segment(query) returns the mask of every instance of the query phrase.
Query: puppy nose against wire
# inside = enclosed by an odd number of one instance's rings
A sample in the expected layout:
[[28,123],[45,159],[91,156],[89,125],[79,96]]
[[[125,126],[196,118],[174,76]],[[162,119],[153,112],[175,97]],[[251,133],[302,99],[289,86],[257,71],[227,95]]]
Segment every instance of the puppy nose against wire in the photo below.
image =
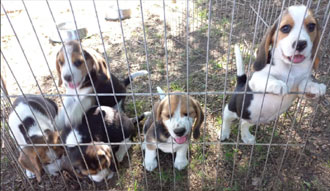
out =
[[71,75],[65,75],[64,78],[67,82],[71,82],[72,80],[72,79]]
[[174,128],[174,133],[178,136],[183,136],[186,130],[184,129],[186,128],[176,128],[175,130]]
[[301,52],[302,51],[307,47],[307,41],[303,40],[299,40],[298,42],[298,44],[296,40],[292,45],[293,48],[295,48],[296,44],[297,43],[297,45],[296,50]]

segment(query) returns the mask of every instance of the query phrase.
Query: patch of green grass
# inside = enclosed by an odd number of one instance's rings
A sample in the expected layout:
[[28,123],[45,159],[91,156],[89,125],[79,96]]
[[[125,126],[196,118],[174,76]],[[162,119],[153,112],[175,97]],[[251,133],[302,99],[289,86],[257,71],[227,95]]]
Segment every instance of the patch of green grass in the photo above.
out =
[[223,191],[237,191],[241,190],[241,189],[238,182],[236,181],[234,181],[234,185],[231,187],[223,188]]
[[215,69],[222,69],[223,68],[223,64],[220,62],[218,62],[214,60],[209,60],[209,64]]
[[204,20],[208,19],[208,10],[206,9],[201,9],[203,10],[199,10],[198,14],[199,18],[203,19],[201,20],[206,19]]
[[232,163],[233,162],[234,150],[233,151],[232,146],[228,145],[224,145],[223,147],[225,152],[224,157],[225,155],[225,161],[229,163]]
[[[125,109],[128,114],[135,116],[134,104],[133,101],[129,101],[131,102],[125,102]],[[138,115],[142,114],[144,111],[144,101],[139,100],[135,100],[135,103],[137,114]]]
[[182,88],[182,85],[176,82],[174,82],[170,84],[170,89],[173,91],[181,91],[181,92],[185,90]]
[[217,129],[220,130],[221,129],[222,121],[222,116],[220,115],[216,117],[216,121]]
[[185,175],[184,176],[184,171],[180,171],[176,169],[175,170],[175,175],[176,177],[175,178],[176,182],[182,181]]

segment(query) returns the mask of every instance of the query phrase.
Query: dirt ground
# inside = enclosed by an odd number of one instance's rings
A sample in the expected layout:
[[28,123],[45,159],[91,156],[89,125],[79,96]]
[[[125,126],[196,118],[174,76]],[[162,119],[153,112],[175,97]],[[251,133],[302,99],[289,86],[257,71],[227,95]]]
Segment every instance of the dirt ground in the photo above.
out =
[[[237,144],[237,127],[233,127],[230,139],[223,145],[217,139],[217,133],[222,123],[222,107],[231,95],[210,94],[206,100],[204,95],[194,95],[205,111],[206,118],[200,139],[191,141],[189,156],[190,165],[184,170],[180,171],[173,169],[173,155],[159,152],[160,167],[151,172],[145,172],[140,144],[133,145],[129,152],[130,160],[126,157],[120,165],[118,174],[107,182],[95,183],[86,178],[78,181],[65,175],[65,180],[61,176],[51,177],[44,175],[40,184],[34,179],[29,180],[35,190],[211,190],[328,190],[330,186],[330,130],[329,119],[330,115],[329,74],[329,23],[320,50],[321,59],[320,68],[313,74],[318,81],[327,84],[327,95],[319,100],[297,99],[290,109],[275,122],[250,129],[253,133],[257,132],[256,141],[261,144],[254,146]],[[123,80],[128,74],[128,65],[131,72],[146,69],[150,70],[150,85],[147,75],[134,80],[132,89],[128,86],[128,92],[146,93],[155,92],[157,86],[170,91],[204,92],[206,88],[210,92],[223,91],[226,85],[226,91],[233,91],[235,84],[235,76],[236,70],[232,58],[233,44],[238,43],[247,50],[252,50],[255,16],[251,8],[242,1],[237,1],[234,19],[231,26],[232,10],[233,6],[232,1],[213,1],[209,53],[207,66],[208,3],[200,0],[190,3],[189,32],[189,51],[187,56],[186,41],[186,1],[166,1],[167,53],[165,49],[163,5],[161,1],[143,1],[143,13],[148,57],[146,56],[141,11],[139,1],[129,1],[121,6],[129,6],[132,11],[131,18],[122,21],[126,48],[123,43],[120,21],[105,21],[104,16],[110,3],[104,1],[96,1],[100,25],[112,73]],[[26,12],[21,2],[4,1],[3,4],[24,50],[25,57],[3,11],[1,13],[1,74],[6,80],[9,95],[20,95],[22,91],[28,94],[40,94],[40,90],[61,105],[59,93],[65,93],[61,86],[58,93],[56,87],[58,77],[55,68],[55,56],[62,44],[49,42],[49,38],[57,32],[46,3],[39,1],[27,1],[26,5],[41,44],[41,49]],[[1,190],[32,190],[15,160],[8,152],[13,150],[16,158],[18,154],[13,143],[9,139],[1,149]],[[104,50],[92,1],[71,1],[78,25],[88,26],[89,36],[82,41],[82,45],[94,49],[103,54]],[[69,2],[63,1],[49,1],[56,21],[73,20]],[[137,115],[150,110],[152,105],[150,97],[136,95],[135,100]],[[265,7],[261,16],[267,20],[268,12],[274,14],[274,20],[281,5],[281,1],[274,1],[273,10]],[[130,116],[135,116],[133,98],[128,96],[126,103],[126,113]],[[321,0],[317,16],[321,21],[324,17],[327,1]],[[260,23],[257,37],[259,41],[266,27]],[[143,135],[138,135],[132,139],[137,143],[143,140]],[[244,59],[247,64],[252,56],[245,52]],[[1,111],[8,112],[8,108],[1,106]],[[12,76],[11,68],[20,87]],[[313,2],[312,7],[316,7],[318,2]],[[166,53],[168,57],[168,69],[166,63]],[[189,62],[187,75],[187,57]],[[153,96],[154,101],[160,98]],[[141,132],[143,123],[139,125]],[[257,2],[252,7],[257,8]]]

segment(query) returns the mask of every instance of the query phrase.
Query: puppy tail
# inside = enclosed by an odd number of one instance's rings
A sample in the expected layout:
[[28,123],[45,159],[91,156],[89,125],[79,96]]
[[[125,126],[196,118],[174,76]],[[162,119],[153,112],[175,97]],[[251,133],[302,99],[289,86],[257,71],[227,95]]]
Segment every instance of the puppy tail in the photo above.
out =
[[236,65],[237,67],[237,84],[245,84],[247,80],[246,74],[245,74],[243,62],[239,46],[236,43],[235,48]]
[[[125,86],[129,85],[134,78],[148,74],[148,71],[144,70],[141,70],[133,73],[131,73],[130,77],[128,77],[124,80],[124,84]],[[131,77],[131,81],[130,79]]]
[[139,116],[138,116],[137,120],[135,117],[131,118],[132,123],[135,125],[141,121],[145,118],[150,116],[151,114],[151,112],[145,112]]
[[[163,94],[165,93],[158,85],[156,88],[158,93]],[[160,98],[161,100],[165,98],[165,95],[160,95]]]

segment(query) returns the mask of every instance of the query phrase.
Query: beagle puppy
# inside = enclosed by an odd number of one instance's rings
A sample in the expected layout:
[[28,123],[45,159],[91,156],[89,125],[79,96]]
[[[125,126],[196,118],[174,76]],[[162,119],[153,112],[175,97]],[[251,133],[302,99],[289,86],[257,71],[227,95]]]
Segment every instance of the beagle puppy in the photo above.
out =
[[[43,172],[43,168],[48,174],[57,175],[58,168],[62,169],[61,168],[61,157],[64,153],[64,148],[60,146],[35,146],[35,149],[31,146],[27,146],[22,149],[20,153],[18,161],[22,167],[31,172],[35,174],[38,182],[41,182],[41,177]],[[44,132],[46,137],[35,135],[30,138],[34,144],[60,144],[60,138],[59,140],[60,133],[56,131],[51,131],[48,129]]]
[[[115,75],[111,74],[108,76],[107,66],[103,57],[94,50],[85,48],[82,50],[80,47],[79,41],[69,41],[61,48],[56,57],[56,69],[59,77],[58,84],[60,86],[64,84],[67,94],[77,94],[109,93],[113,93],[112,86],[113,86],[115,93],[126,93],[126,86],[130,84],[130,80],[148,73],[147,71],[143,70],[133,73],[123,81],[120,81]],[[81,100],[82,108],[79,102],[77,96],[69,96],[64,99],[64,105],[68,112],[72,124],[79,124],[84,111],[87,111],[91,106],[96,104],[96,96],[88,96],[82,95],[78,97]],[[113,107],[116,105],[114,96],[97,96],[101,105]],[[70,123],[64,112],[60,112],[59,118],[55,121],[62,127]],[[125,96],[116,96],[120,108],[123,109]],[[93,89],[92,82],[93,82],[96,92]],[[85,65],[84,55],[87,63]],[[111,85],[110,76],[113,81]],[[67,53],[66,57],[65,49]],[[62,124],[64,120],[65,124]],[[89,76],[90,73],[91,79]]]
[[[41,181],[42,166],[44,166],[50,174],[55,175],[59,169],[55,162],[60,158],[63,153],[61,147],[52,147],[42,146],[36,147],[36,151],[33,147],[20,146],[23,144],[42,143],[58,143],[58,133],[54,129],[51,119],[54,119],[58,111],[57,105],[51,100],[46,98],[44,99],[39,96],[27,95],[26,99],[22,96],[18,97],[13,103],[13,109],[10,114],[8,121],[11,132],[10,131],[11,136],[17,140],[18,145],[22,150],[19,159],[20,164],[26,169],[27,176],[30,178],[37,176],[37,181]],[[41,157],[40,159],[37,155]]]
[[[114,162],[121,162],[131,146],[130,139],[135,132],[134,124],[137,123],[150,113],[147,112],[138,117],[138,121],[134,118],[129,118],[126,114],[111,107],[105,106],[98,107],[96,106],[91,108],[86,112],[87,120],[82,120],[81,124],[77,125],[72,129],[69,127],[64,128],[61,135],[66,144],[69,151],[69,156],[77,173],[83,175],[87,176],[94,181],[99,182],[107,178],[111,178],[115,169]],[[108,145],[100,145],[80,146],[86,162],[87,168],[85,164],[78,147],[78,143],[93,143],[93,141],[99,143],[109,143],[110,139],[110,143],[121,143],[123,144],[110,146]],[[115,153],[115,157],[111,156],[110,148]],[[121,127],[120,118],[121,118],[123,127]],[[90,129],[88,128],[87,121],[88,121]],[[104,118],[104,123],[102,117],[101,112]],[[105,130],[104,124],[107,126]],[[109,140],[108,139],[107,135],[109,136]]]
[[[189,140],[192,132],[195,139],[199,138],[200,134],[200,127],[204,119],[204,115],[202,110],[198,101],[189,96],[177,95],[169,95],[154,105],[153,114],[146,121],[144,125],[144,134],[145,138],[144,142],[145,156],[145,168],[149,171],[151,171],[157,167],[156,152],[157,147],[164,152],[169,153],[176,153],[176,159],[175,157],[174,167],[180,170],[184,169],[188,165],[187,152],[189,146],[188,141]],[[153,119],[155,116],[155,122]],[[173,147],[171,146],[173,141]]]
[[[242,116],[241,125],[241,137],[244,143],[251,144],[255,143],[255,137],[249,132],[249,128],[254,124],[261,123],[266,123],[275,119],[278,113],[280,114],[286,111],[297,97],[297,94],[287,94],[290,92],[305,92],[306,97],[311,98],[316,98],[325,94],[327,88],[324,84],[313,82],[310,75],[310,71],[312,68],[316,69],[319,61],[316,50],[320,39],[320,30],[317,21],[310,10],[305,14],[307,8],[303,5],[296,5],[288,8],[282,13],[281,20],[277,20],[272,27],[269,28],[258,49],[257,57],[253,67],[255,71],[250,80],[247,80],[239,47],[235,45],[235,50],[237,70],[237,83],[235,91],[244,91],[246,82],[248,84],[247,91],[260,92],[267,91],[263,100],[263,94],[246,94],[244,104],[243,101],[244,94],[234,94],[231,98],[229,104],[226,105],[223,116],[223,126],[219,133],[219,137],[222,141],[230,137],[230,129],[232,121]],[[316,56],[315,62],[313,63],[314,56]],[[272,51],[275,55],[271,55]],[[278,32],[275,31],[278,27]],[[273,58],[270,64],[271,57]],[[268,75],[270,69],[269,79]]]

